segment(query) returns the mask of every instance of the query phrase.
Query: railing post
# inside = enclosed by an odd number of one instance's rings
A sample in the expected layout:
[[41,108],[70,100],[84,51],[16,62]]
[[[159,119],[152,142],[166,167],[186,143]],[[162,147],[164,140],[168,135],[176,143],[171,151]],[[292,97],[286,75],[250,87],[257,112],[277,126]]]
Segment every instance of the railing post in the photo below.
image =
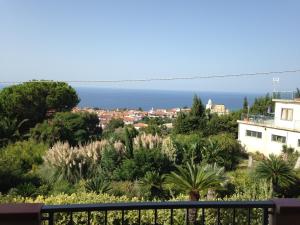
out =
[[270,225],[300,225],[300,199],[284,198],[280,199],[276,199],[272,201],[275,203],[275,210],[274,208],[272,215],[271,213]]
[[0,204],[0,225],[20,225],[18,224],[27,225],[40,225],[41,223],[41,209],[43,204],[38,204],[22,203],[20,204]]

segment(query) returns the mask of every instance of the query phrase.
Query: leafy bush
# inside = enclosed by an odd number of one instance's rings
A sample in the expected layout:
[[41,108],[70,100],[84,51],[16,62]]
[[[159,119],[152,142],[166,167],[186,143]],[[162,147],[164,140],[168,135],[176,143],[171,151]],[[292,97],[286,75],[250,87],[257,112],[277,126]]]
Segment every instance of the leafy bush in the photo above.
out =
[[155,171],[160,174],[167,173],[173,168],[173,164],[166,155],[162,153],[159,149],[153,148],[155,149],[141,149],[135,150],[134,155],[132,159],[125,159],[120,166],[115,172],[115,178],[118,180],[127,180],[132,181],[136,179],[142,178],[148,171]]
[[124,123],[122,119],[118,119],[112,118],[106,126],[103,132],[103,136],[107,138],[111,135],[112,135],[114,131],[118,128],[122,128],[124,127]]
[[188,162],[193,158],[195,162],[199,162],[202,161],[202,155],[201,151],[202,147],[204,144],[203,138],[201,134],[198,134],[194,133],[196,134],[191,134],[187,135],[181,134],[175,135],[172,137],[172,141],[176,151],[175,156],[176,154],[176,161],[175,159],[176,164],[180,164]]
[[[216,157],[215,159],[219,166],[225,167],[225,169],[230,170],[232,170],[236,168],[242,158],[246,158],[247,156],[246,152],[243,149],[238,141],[230,134],[226,133],[222,133],[217,135],[211,136],[208,142],[208,146],[210,141],[212,142],[210,143],[215,143],[217,147],[217,148],[214,149],[217,150],[216,154],[211,154],[211,152],[207,155],[208,159],[213,163],[211,156],[213,155]],[[212,149],[211,147],[210,151],[214,151],[213,147]],[[205,156],[202,157],[205,158]]]
[[237,120],[241,118],[240,117],[239,113],[231,113],[227,115],[222,115],[220,116],[216,114],[213,114],[207,124],[205,132],[206,135],[214,135],[226,132],[232,134],[236,139],[238,135],[238,125]]
[[[71,195],[63,194],[48,197],[40,196],[36,198],[29,198],[10,196],[0,196],[0,203],[18,202],[39,203],[43,203],[49,205],[58,204],[62,204],[105,203],[128,202],[135,202],[144,201],[144,199],[130,198],[123,196],[117,197],[106,194],[102,194],[98,195],[94,193],[76,193]],[[141,213],[141,224],[146,225],[154,223],[154,210],[143,210]],[[169,224],[170,218],[170,210],[158,210],[158,217],[157,224]],[[125,224],[136,224],[138,221],[138,211],[125,211]],[[121,224],[121,211],[108,212],[108,224]],[[176,209],[174,212],[174,220],[175,224],[185,224],[185,216],[186,210],[182,209]],[[248,211],[245,209],[238,209],[236,213],[236,224],[246,224]],[[262,224],[262,210],[251,210],[251,224],[256,225]],[[206,217],[206,224],[211,225],[215,224],[216,220],[216,210],[212,209],[205,209]],[[230,224],[232,220],[232,209],[221,209],[222,220],[222,224]],[[98,224],[103,224],[104,220],[104,213],[100,212],[92,212],[91,224],[95,225]],[[60,213],[56,215],[56,224],[60,225],[69,223],[70,216],[66,213]],[[223,199],[224,201],[231,200],[251,200],[264,199],[263,197],[259,198],[252,198],[245,194],[238,194],[232,197]],[[73,218],[75,223],[78,224],[86,222],[87,217],[87,213],[73,213]],[[188,197],[181,195],[169,201],[185,201]],[[198,220],[202,219],[200,211],[198,214]]]
[[7,192],[10,188],[15,187],[19,185],[24,182],[34,181],[38,183],[36,173],[38,166],[43,163],[43,156],[47,149],[47,145],[41,143],[37,143],[34,141],[30,140],[26,141],[18,142],[11,144],[0,150],[0,192]]

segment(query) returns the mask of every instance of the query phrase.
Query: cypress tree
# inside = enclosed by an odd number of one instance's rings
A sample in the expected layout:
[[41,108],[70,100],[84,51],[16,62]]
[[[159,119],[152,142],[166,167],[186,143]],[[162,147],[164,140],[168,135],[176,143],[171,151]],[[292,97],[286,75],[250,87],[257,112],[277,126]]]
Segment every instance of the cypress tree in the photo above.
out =
[[196,95],[194,95],[193,102],[190,113],[191,116],[202,118],[205,116],[205,109],[200,98]]

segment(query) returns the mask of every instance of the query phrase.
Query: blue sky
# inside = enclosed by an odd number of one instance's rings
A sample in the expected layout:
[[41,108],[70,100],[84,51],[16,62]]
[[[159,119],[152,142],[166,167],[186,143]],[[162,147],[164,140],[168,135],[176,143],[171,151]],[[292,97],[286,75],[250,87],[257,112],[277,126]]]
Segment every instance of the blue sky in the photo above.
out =
[[[21,81],[33,79],[79,80],[129,79],[177,76],[241,73],[295,69],[300,69],[300,1],[279,0],[225,1],[182,1],[172,0],[100,1],[53,0],[49,1],[15,0],[0,0],[0,80],[16,80]],[[267,77],[235,78],[204,80],[96,85],[102,87],[162,89],[243,92],[263,92],[272,90],[272,76]],[[280,90],[292,90],[300,86],[300,73],[280,76]]]

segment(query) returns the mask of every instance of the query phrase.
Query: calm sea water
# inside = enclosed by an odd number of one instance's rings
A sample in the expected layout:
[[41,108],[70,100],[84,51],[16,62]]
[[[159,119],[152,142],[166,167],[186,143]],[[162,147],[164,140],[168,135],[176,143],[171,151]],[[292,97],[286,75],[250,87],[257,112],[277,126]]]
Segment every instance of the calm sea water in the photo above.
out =
[[191,106],[194,94],[200,96],[205,105],[210,98],[215,104],[225,104],[225,106],[231,110],[236,110],[242,108],[243,98],[247,96],[249,103],[253,103],[255,97],[261,96],[264,94],[242,93],[214,92],[203,92],[181,91],[144,90],[113,89],[103,88],[77,87],[75,88],[78,93],[81,100],[79,104],[80,107],[96,107],[108,109],[125,108],[135,109],[139,107],[145,110],[148,110],[152,108],[169,108]]
[[[201,99],[205,105],[210,98],[215,104],[225,104],[225,106],[231,110],[236,110],[242,108],[243,99],[246,95],[250,104],[254,102],[255,97],[259,97],[265,94],[259,93],[255,94],[251,93],[239,93],[217,92],[206,92],[184,91],[147,90],[120,89],[104,88],[82,87],[74,87],[76,90],[81,100],[79,104],[80,107],[97,107],[105,109],[127,108],[132,109],[136,109],[140,107],[145,110],[149,110],[152,108],[162,108],[189,107],[191,106],[193,97],[196,93]],[[5,86],[0,85],[0,90]]]

